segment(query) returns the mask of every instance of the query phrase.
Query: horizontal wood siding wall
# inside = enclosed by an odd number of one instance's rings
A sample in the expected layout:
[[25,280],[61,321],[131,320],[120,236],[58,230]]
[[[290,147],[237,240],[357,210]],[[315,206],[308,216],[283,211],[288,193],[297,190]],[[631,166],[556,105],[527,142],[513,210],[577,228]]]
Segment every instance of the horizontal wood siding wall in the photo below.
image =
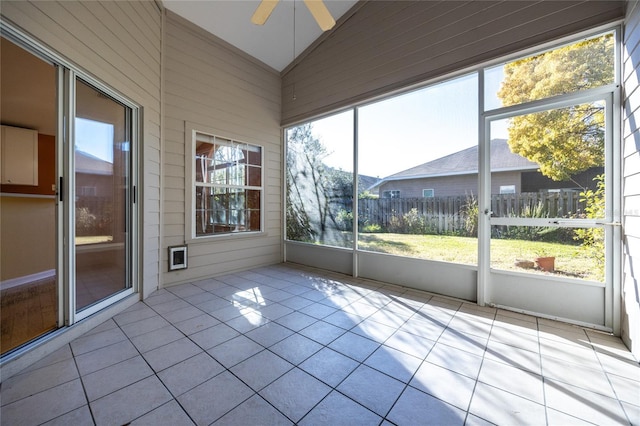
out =
[[[282,123],[286,125],[382,94],[424,81],[529,47],[624,17],[624,1],[455,1],[443,0],[439,1],[370,1],[365,4],[283,76],[282,95]],[[293,100],[294,83],[296,92]]]
[[[379,186],[379,193],[381,196],[383,191],[392,190],[401,190],[401,197],[423,197],[423,189],[434,189],[434,195],[439,197],[473,195],[478,195],[478,189],[477,174],[472,175],[458,175],[428,178],[395,180],[391,180]],[[491,175],[491,193],[496,194],[500,192],[500,187],[506,185],[515,185],[516,192],[521,192],[521,179],[520,172],[497,172]]]
[[280,75],[257,64],[212,35],[167,10],[165,25],[164,67],[164,113],[165,127],[163,151],[163,223],[162,262],[165,272],[168,260],[167,247],[182,244],[188,239],[185,230],[185,163],[185,135],[186,122],[198,130],[215,133],[220,136],[263,146],[265,150],[265,181],[264,222],[266,235],[255,237],[234,236],[188,244],[188,269],[164,273],[162,285],[170,285],[234,271],[282,261],[282,216],[281,201],[282,193],[281,168],[282,148],[280,126]]
[[144,212],[141,247],[143,259],[143,295],[147,295],[158,287],[159,279],[160,215],[160,129],[161,13],[154,1],[113,1],[46,1],[38,2],[16,1],[2,1],[1,11],[3,18],[14,24],[65,58],[96,78],[142,106],[143,110],[141,158],[143,162],[142,205]]
[[624,234],[624,264],[622,293],[623,303],[621,327],[623,339],[638,359],[640,359],[640,290],[639,286],[640,276],[640,83],[640,1],[629,2],[624,34],[623,62],[624,101],[623,150],[623,160]]

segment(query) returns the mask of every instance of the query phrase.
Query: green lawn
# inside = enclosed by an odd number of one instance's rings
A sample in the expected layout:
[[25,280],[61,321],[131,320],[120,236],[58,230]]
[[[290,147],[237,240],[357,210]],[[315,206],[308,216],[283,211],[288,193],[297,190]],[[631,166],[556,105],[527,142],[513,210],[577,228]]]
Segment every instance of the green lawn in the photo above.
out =
[[[435,235],[416,235],[385,233],[360,233],[359,248],[364,250],[443,261],[475,265],[477,264],[477,238]],[[598,268],[594,260],[578,246],[565,244],[521,240],[491,239],[491,266],[496,269],[526,271],[515,266],[516,259],[532,260],[541,254],[556,257],[555,264],[556,271],[553,275],[581,278],[602,281],[602,273]],[[545,272],[534,270],[525,270],[530,272],[543,274]]]
[[75,239],[77,245],[95,244],[100,243],[108,243],[112,242],[113,238],[112,236],[77,236]]

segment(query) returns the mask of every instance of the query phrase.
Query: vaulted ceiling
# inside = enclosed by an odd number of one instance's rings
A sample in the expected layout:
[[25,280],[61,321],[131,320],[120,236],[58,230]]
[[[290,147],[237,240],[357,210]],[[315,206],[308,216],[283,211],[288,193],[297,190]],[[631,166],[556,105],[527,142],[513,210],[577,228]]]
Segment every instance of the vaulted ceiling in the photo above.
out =
[[[264,26],[253,25],[250,20],[261,0],[163,0],[164,6],[171,11],[192,22],[278,71],[283,71],[294,59],[294,36],[295,38],[295,56],[299,55],[323,33],[302,0],[281,0],[276,7]],[[324,0],[327,7],[336,21],[356,4],[358,0]],[[294,34],[294,8],[295,10],[295,37]]]

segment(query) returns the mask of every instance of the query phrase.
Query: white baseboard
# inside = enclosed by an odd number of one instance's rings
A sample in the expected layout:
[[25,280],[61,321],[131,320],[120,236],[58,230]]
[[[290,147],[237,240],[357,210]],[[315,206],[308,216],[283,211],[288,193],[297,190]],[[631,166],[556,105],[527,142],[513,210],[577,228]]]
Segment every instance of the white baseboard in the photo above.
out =
[[0,281],[0,290],[3,290],[15,287],[37,281],[49,278],[55,276],[56,272],[55,269],[48,270],[25,276],[10,279],[4,281]]

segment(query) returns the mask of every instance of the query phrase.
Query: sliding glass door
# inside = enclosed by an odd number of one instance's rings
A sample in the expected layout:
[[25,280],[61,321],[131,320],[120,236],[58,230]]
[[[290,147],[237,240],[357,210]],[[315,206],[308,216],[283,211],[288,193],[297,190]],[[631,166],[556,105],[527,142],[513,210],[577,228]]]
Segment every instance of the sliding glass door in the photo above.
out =
[[131,287],[130,266],[131,193],[129,185],[131,181],[131,164],[130,151],[132,130],[131,109],[83,81],[76,78],[76,107],[74,123],[75,136],[74,149],[74,174],[75,254],[76,311],[81,311],[112,295]]
[[0,185],[0,313],[1,317],[0,354],[7,353],[42,335],[58,328],[62,322],[59,301],[61,278],[57,265],[56,192],[57,111],[56,106],[56,65],[40,58],[3,36],[0,40],[0,61],[2,65],[0,92],[0,120],[2,124],[0,141],[2,181]]
[[2,129],[0,141],[2,168],[0,219],[1,245],[0,291],[1,315],[0,357],[13,356],[28,348],[31,343],[51,332],[79,321],[135,292],[137,270],[137,150],[138,106],[110,88],[13,29],[3,26],[0,52],[2,61],[1,110]]

